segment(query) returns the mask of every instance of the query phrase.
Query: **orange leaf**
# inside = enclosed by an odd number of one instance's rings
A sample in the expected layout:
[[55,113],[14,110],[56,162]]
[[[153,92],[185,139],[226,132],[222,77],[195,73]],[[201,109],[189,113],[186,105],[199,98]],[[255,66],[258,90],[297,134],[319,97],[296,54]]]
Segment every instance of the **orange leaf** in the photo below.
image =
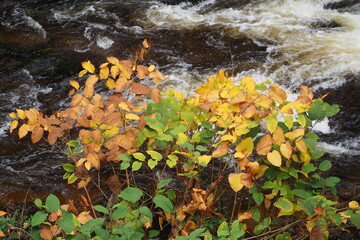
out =
[[6,236],[3,231],[0,230],[0,237],[5,237]]
[[245,103],[240,104],[240,110],[242,115],[246,118],[251,118],[254,114],[255,116],[256,110],[257,110],[255,105],[254,104],[245,102]]
[[41,230],[40,235],[43,239],[48,240],[52,239],[54,237],[53,233],[50,228],[50,226],[44,224],[41,226]]
[[243,220],[250,219],[254,214],[255,213],[247,212],[241,212],[239,213],[238,214],[238,219],[241,223]]
[[83,68],[89,72],[92,73],[94,73],[95,69],[94,65],[90,63],[92,62],[88,61],[87,62],[83,62],[81,63]]
[[307,153],[308,151],[307,145],[306,145],[304,141],[300,140],[297,140],[295,143],[295,144],[299,151],[303,153]]
[[86,85],[84,89],[84,96],[86,97],[90,97],[92,96],[94,92],[94,88],[93,85]]
[[147,86],[141,83],[138,83],[134,82],[131,87],[129,91],[138,95],[149,94],[151,93],[151,89]]
[[119,75],[120,69],[116,66],[111,66],[110,72],[113,79],[114,77],[114,79]]
[[280,146],[285,140],[285,136],[283,131],[280,127],[276,127],[278,128],[274,131],[273,135],[273,139],[275,144]]
[[196,229],[196,227],[197,227],[195,222],[191,221],[187,221],[182,232],[184,236],[188,236],[189,232],[192,230]]
[[94,218],[90,215],[88,211],[84,211],[86,212],[81,212],[77,217],[77,221],[78,219],[80,223],[83,224],[84,224]]
[[269,88],[269,94],[272,99],[280,104],[281,104],[287,99],[287,95],[286,92],[277,86],[275,85],[274,85]]
[[100,160],[99,156],[95,153],[89,153],[86,158],[88,162],[90,162],[92,167],[96,168],[97,169],[101,168],[100,167]]
[[244,173],[246,174],[242,174],[240,178],[241,178],[241,183],[245,186],[249,188],[252,188],[253,186],[252,175],[250,174]]
[[313,95],[312,91],[306,86],[302,85],[300,87],[300,94],[301,96],[305,96],[311,99],[313,99]]
[[0,217],[6,215],[6,212],[2,211],[0,211]]
[[121,78],[118,79],[115,84],[115,90],[116,92],[120,92],[124,91],[127,86],[131,85],[132,81],[131,80],[129,81],[126,79],[121,77]]
[[109,68],[106,66],[100,69],[100,74],[99,74],[101,79],[107,79],[109,75]]
[[273,142],[273,140],[270,134],[266,134],[261,138],[256,147],[256,150],[259,155],[267,155],[271,150]]
[[13,130],[17,128],[18,124],[18,121],[17,120],[13,120],[11,124],[10,125],[10,132],[11,134]]
[[155,89],[151,89],[150,95],[153,101],[156,103],[160,104],[161,98],[161,91],[157,88],[153,88]]
[[165,78],[163,74],[158,70],[155,71],[150,73],[149,72],[149,77],[153,79],[153,82],[158,83],[163,80],[165,80]]
[[115,88],[115,82],[112,78],[108,78],[106,84],[106,86],[109,87],[107,88],[111,90]]
[[81,102],[83,100],[83,96],[81,94],[78,94],[74,95],[71,101],[71,106],[74,107],[78,106]]
[[37,126],[32,130],[31,139],[33,144],[34,144],[40,140],[41,140],[42,136],[43,138],[44,129],[42,127],[38,126]]
[[267,154],[267,158],[272,165],[279,167],[281,166],[282,161],[280,153],[276,150],[273,151]]
[[215,158],[220,157],[224,155],[229,152],[229,150],[228,141],[223,141],[223,143],[222,141],[214,152],[213,150],[212,157],[214,157]]
[[58,218],[57,212],[53,212],[49,215],[48,220],[51,222],[55,222]]
[[116,57],[110,56],[108,58],[107,56],[107,61],[112,64],[115,65],[118,63],[119,63],[119,61]]
[[150,48],[150,46],[147,40],[148,39],[144,39],[142,43],[143,47],[147,49],[148,48]]
[[89,71],[85,70],[83,70],[79,72],[78,77],[82,77]]
[[148,69],[147,67],[142,65],[138,65],[137,68],[137,74],[139,79],[144,79],[149,73]]
[[20,139],[26,136],[27,135],[29,126],[26,124],[24,124],[19,128],[18,133]]
[[74,80],[71,80],[69,81],[71,86],[75,88],[77,91],[80,87],[80,86],[78,82]]
[[280,145],[280,151],[283,156],[287,159],[290,159],[292,155],[293,150],[291,145],[290,142],[287,142]]

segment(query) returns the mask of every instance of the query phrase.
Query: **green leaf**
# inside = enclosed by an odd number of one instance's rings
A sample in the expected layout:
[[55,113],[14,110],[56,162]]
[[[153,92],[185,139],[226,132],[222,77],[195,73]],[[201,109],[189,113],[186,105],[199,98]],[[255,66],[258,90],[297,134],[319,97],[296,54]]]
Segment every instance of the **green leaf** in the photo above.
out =
[[103,218],[95,218],[97,219],[92,219],[84,224],[84,225],[79,228],[79,231],[87,235],[88,236],[90,236],[91,233],[98,229],[101,229],[103,225],[105,219]]
[[72,164],[64,164],[63,167],[65,171],[70,172],[74,172],[75,170],[75,166]]
[[151,128],[157,131],[158,132],[163,132],[165,130],[165,126],[160,122],[153,118],[147,116],[146,115],[145,120],[149,126]]
[[340,106],[336,104],[332,105],[327,105],[326,112],[326,116],[330,117],[331,116],[336,115],[340,110]]
[[158,161],[151,159],[149,160],[148,161],[148,165],[152,170],[158,163]]
[[71,140],[73,141],[69,141],[66,145],[68,145],[68,146],[76,148],[80,146],[80,143],[76,140]]
[[137,211],[135,212],[139,212],[138,213],[143,215],[148,218],[149,221],[152,221],[153,219],[153,215],[151,211],[148,207],[144,206],[141,207],[135,210]]
[[251,209],[248,211],[254,214],[252,217],[255,221],[259,222],[260,220],[260,216],[261,218],[260,212],[258,208],[255,208]]
[[116,209],[112,214],[111,216],[114,221],[115,219],[115,221],[124,217],[128,215],[129,213],[129,206],[126,201],[123,201],[118,204],[116,204]]
[[33,216],[31,220],[31,224],[32,226],[36,226],[44,222],[47,218],[48,214],[40,211],[39,211],[37,212],[33,215]]
[[171,189],[167,191],[166,194],[170,200],[172,200],[176,198],[176,194],[174,190]]
[[160,189],[164,187],[169,184],[172,180],[170,177],[169,179],[165,179],[158,183],[157,185],[157,189]]
[[78,178],[77,175],[76,177],[74,173],[73,173],[69,176],[68,180],[68,184],[71,184],[75,182]]
[[329,170],[332,166],[332,164],[329,160],[325,160],[321,162],[319,166],[319,169],[324,172]]
[[132,164],[132,170],[130,171],[136,171],[140,169],[142,165],[142,163],[138,161],[134,161]]
[[170,168],[174,168],[172,167],[176,166],[178,158],[176,155],[174,155],[170,154],[169,156],[168,154],[168,158],[169,158],[166,162],[166,163]]
[[223,221],[219,226],[217,230],[217,236],[220,237],[226,237],[230,235],[229,227],[227,222],[225,221]]
[[123,170],[124,170],[130,167],[130,163],[128,162],[122,162],[120,165],[120,169]]
[[105,214],[109,214],[109,210],[103,206],[99,205],[96,205],[95,207],[94,205],[94,209],[97,211]]
[[157,236],[161,233],[159,231],[155,230],[149,230],[148,234],[149,232],[149,237],[152,238]]
[[35,205],[39,208],[43,207],[42,206],[42,202],[41,199],[37,198],[36,198],[34,202]]
[[271,133],[273,133],[277,127],[278,126],[278,122],[277,113],[275,112],[273,113],[272,113],[270,117],[269,116],[266,124],[267,128],[270,132]]
[[341,181],[340,178],[336,177],[328,177],[330,178],[326,178],[326,186],[330,187],[334,187],[335,186]]
[[292,238],[290,234],[291,233],[286,233],[288,232],[285,233],[276,235],[276,240],[291,240]]
[[74,231],[75,226],[73,220],[73,215],[70,213],[62,209],[61,211],[63,215],[63,220],[61,221],[57,221],[59,227],[67,233],[72,233],[70,232]]
[[153,201],[156,205],[162,209],[167,212],[174,213],[174,209],[173,205],[170,200],[166,197],[162,195],[158,194],[154,197]]
[[318,205],[322,199],[322,197],[320,196],[314,196],[314,197],[303,199],[298,199],[298,204],[303,210],[304,208],[305,213],[309,216],[313,216],[315,213],[314,208],[318,207]]
[[136,153],[131,154],[135,157],[133,158],[135,158],[141,161],[145,161],[146,157],[144,154],[138,152]]
[[264,194],[262,193],[253,193],[253,198],[256,204],[259,205],[263,202],[264,198]]
[[313,196],[312,191],[308,191],[301,189],[296,189],[292,190],[293,193],[294,194],[299,197],[304,198],[304,199],[309,198]]
[[160,134],[155,138],[162,141],[169,141],[173,140],[173,136],[168,134]]
[[64,180],[69,178],[70,177],[72,173],[70,172],[65,172],[63,176],[63,178]]
[[255,234],[259,234],[265,230],[269,226],[271,222],[271,218],[266,218],[257,225],[255,227],[253,231]]
[[59,199],[55,196],[56,195],[50,194],[46,199],[45,205],[47,209],[47,210],[49,213],[52,212],[57,212],[60,208],[60,203]]
[[350,210],[349,210],[344,213],[349,216],[350,216],[350,221],[358,228],[360,228],[360,212],[359,210],[354,212]]
[[285,212],[289,212],[293,211],[293,206],[292,202],[287,199],[283,197],[279,198],[274,204],[274,206],[280,209],[281,209],[281,211]]
[[196,150],[204,152],[207,152],[209,150],[207,148],[201,145],[197,145],[196,148]]
[[187,131],[188,129],[186,125],[187,124],[182,124],[178,126],[173,128],[170,132],[170,134],[174,135],[172,136],[176,136],[180,133],[183,133]]
[[162,159],[162,155],[158,152],[157,151],[147,150],[149,151],[145,151],[151,156],[151,158],[157,161],[160,161]]
[[314,164],[310,163],[306,164],[302,167],[302,172],[307,173],[308,173],[312,172],[316,170],[316,166],[315,168]]
[[308,112],[310,120],[318,120],[323,121],[327,114],[327,109],[325,103],[320,99],[316,99],[311,105],[311,106]]
[[140,199],[143,195],[143,193],[140,189],[132,187],[127,187],[126,189],[122,190],[120,194],[119,193],[119,197],[123,198],[123,199],[128,201],[134,203]]

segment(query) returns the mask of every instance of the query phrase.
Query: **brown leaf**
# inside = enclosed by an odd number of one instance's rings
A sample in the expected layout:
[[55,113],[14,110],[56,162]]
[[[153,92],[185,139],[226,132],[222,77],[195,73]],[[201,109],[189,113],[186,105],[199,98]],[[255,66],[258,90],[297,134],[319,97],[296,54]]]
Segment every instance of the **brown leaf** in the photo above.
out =
[[52,230],[51,232],[50,226],[43,224],[42,223],[40,235],[43,239],[47,240],[51,240],[54,236]]
[[119,180],[119,178],[115,173],[114,175],[107,179],[107,184],[112,192],[116,195],[118,195],[119,194],[121,190],[121,186],[122,186]]
[[43,138],[44,129],[42,127],[38,126],[37,126],[32,130],[31,139],[33,144],[34,144],[40,140],[41,140],[42,136]]
[[81,102],[83,98],[84,97],[80,94],[75,94],[77,95],[74,95],[71,101],[71,106],[74,107],[78,106]]
[[287,95],[286,92],[277,86],[275,85],[274,85],[269,88],[269,94],[272,99],[280,104],[281,104],[287,99]]
[[229,152],[229,150],[228,141],[223,141],[223,143],[222,141],[214,152],[213,150],[212,157],[214,157],[215,158],[220,157],[224,155]]
[[256,175],[259,171],[260,170],[260,166],[258,162],[250,162],[245,166],[248,168],[249,168],[252,175]]
[[49,215],[48,220],[51,222],[55,222],[58,218],[57,212],[53,212]]
[[[89,221],[93,219],[93,218],[89,213],[88,211],[84,211],[86,212],[81,212],[77,217],[77,221],[78,219],[80,223],[83,224],[84,224]],[[88,201],[84,198],[86,201],[86,202]]]
[[132,80],[130,80],[130,81],[125,78],[122,78],[122,77],[118,79],[115,84],[115,91],[117,92],[121,92],[125,90],[126,88],[127,87],[132,84]]
[[273,135],[273,139],[275,144],[280,146],[285,140],[285,135],[283,131],[280,127],[276,127],[278,128],[274,131]]
[[155,71],[150,73],[149,72],[149,77],[152,78],[154,83],[159,83],[161,81],[165,80],[165,78],[163,74],[158,70]]
[[103,100],[101,96],[102,95],[96,94],[95,94],[92,100],[93,103],[95,107],[103,107]]
[[185,225],[183,230],[182,231],[183,236],[188,236],[189,232],[192,230],[196,229],[196,227],[197,227],[195,222],[191,221],[187,221]]
[[151,89],[151,91],[150,95],[152,100],[156,103],[160,104],[161,98],[161,91],[157,88],[153,88],[155,89]]
[[254,104],[245,102],[246,103],[241,103],[240,106],[240,111],[242,115],[246,118],[251,118],[254,114],[255,116],[256,110],[257,110],[255,105]]
[[314,210],[316,214],[321,215],[325,212],[324,209],[320,208],[314,208]]
[[250,174],[244,173],[246,174],[242,174],[241,177],[241,183],[245,186],[249,188],[252,188],[253,186],[252,175]]
[[147,86],[141,83],[138,83],[134,82],[131,87],[129,91],[136,94],[137,95],[149,94],[151,93],[151,89]]
[[244,219],[245,220],[252,218],[252,216],[255,214],[250,212],[244,211],[246,212],[239,212],[238,215],[238,219],[241,223]]
[[92,85],[86,85],[84,89],[84,96],[87,97],[91,97],[93,95],[94,91],[94,86]]
[[273,140],[270,134],[266,134],[261,138],[256,147],[256,150],[259,155],[267,155],[271,150],[273,142]]
[[310,240],[322,240],[323,231],[319,226],[315,225],[312,229],[310,235]]
[[141,65],[137,65],[137,74],[139,79],[143,79],[149,74],[148,67]]
[[92,167],[96,168],[97,169],[101,168],[100,167],[100,160],[99,156],[95,153],[89,153],[86,157],[87,161],[91,163]]
[[312,91],[306,86],[302,85],[300,87],[300,95],[303,96],[307,97],[311,99],[313,99],[313,95]]

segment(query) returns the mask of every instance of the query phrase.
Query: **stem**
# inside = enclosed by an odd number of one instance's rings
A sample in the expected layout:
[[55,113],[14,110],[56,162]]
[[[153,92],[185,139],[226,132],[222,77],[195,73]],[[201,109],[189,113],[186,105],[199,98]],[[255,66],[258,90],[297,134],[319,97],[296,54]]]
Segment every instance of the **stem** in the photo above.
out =
[[236,205],[237,193],[238,192],[235,192],[234,197],[233,205],[232,212],[230,220],[231,223],[234,215]]
[[91,208],[95,218],[97,218],[97,216],[95,210],[93,206],[93,203],[92,202],[86,186],[84,188],[86,192],[88,199],[90,203]]
[[245,240],[254,239],[258,238],[262,236],[265,236],[272,233],[280,232],[287,229],[288,228],[289,228],[294,225],[302,221],[303,220],[299,220],[297,221],[292,223],[288,225],[278,229],[266,232],[265,233],[250,237],[242,239]]

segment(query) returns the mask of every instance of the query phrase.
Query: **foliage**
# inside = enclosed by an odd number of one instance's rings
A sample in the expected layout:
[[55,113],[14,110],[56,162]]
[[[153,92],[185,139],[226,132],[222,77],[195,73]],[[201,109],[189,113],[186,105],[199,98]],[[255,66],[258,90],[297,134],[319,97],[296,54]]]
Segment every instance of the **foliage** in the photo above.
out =
[[[89,61],[81,63],[84,69],[79,74],[79,81],[70,80],[72,98],[70,107],[50,116],[46,116],[34,109],[24,110],[18,109],[9,115],[14,118],[9,131],[17,129],[20,139],[29,134],[33,143],[46,139],[51,145],[60,139],[67,142],[69,156],[75,162],[64,165],[64,178],[71,184],[76,182],[79,189],[84,189],[88,197],[86,206],[93,210],[78,211],[73,204],[62,205],[54,195],[49,195],[44,205],[39,199],[35,203],[41,210],[34,214],[30,222],[37,239],[51,239],[60,235],[67,239],[152,239],[162,236],[180,239],[244,239],[271,235],[275,239],[327,238],[331,229],[353,225],[360,226],[360,213],[358,204],[352,201],[349,207],[340,209],[335,201],[336,185],[341,179],[325,175],[331,167],[331,161],[321,159],[324,153],[316,149],[318,136],[310,130],[318,122],[339,112],[339,105],[330,105],[321,99],[315,99],[309,87],[301,86],[296,101],[287,100],[289,93],[269,81],[258,84],[249,76],[236,83],[221,70],[195,91],[198,96],[185,98],[182,93],[169,89],[164,93],[141,82],[149,78],[156,84],[165,79],[153,64],[148,67],[139,64],[149,47],[145,40],[142,48],[133,60],[120,60],[111,56],[98,69]],[[107,183],[118,203],[93,206],[87,189],[87,185],[98,186],[93,179],[93,170],[101,171],[101,166],[119,164]],[[80,87],[83,77],[86,78],[84,86]],[[77,138],[70,139],[75,133]]]

